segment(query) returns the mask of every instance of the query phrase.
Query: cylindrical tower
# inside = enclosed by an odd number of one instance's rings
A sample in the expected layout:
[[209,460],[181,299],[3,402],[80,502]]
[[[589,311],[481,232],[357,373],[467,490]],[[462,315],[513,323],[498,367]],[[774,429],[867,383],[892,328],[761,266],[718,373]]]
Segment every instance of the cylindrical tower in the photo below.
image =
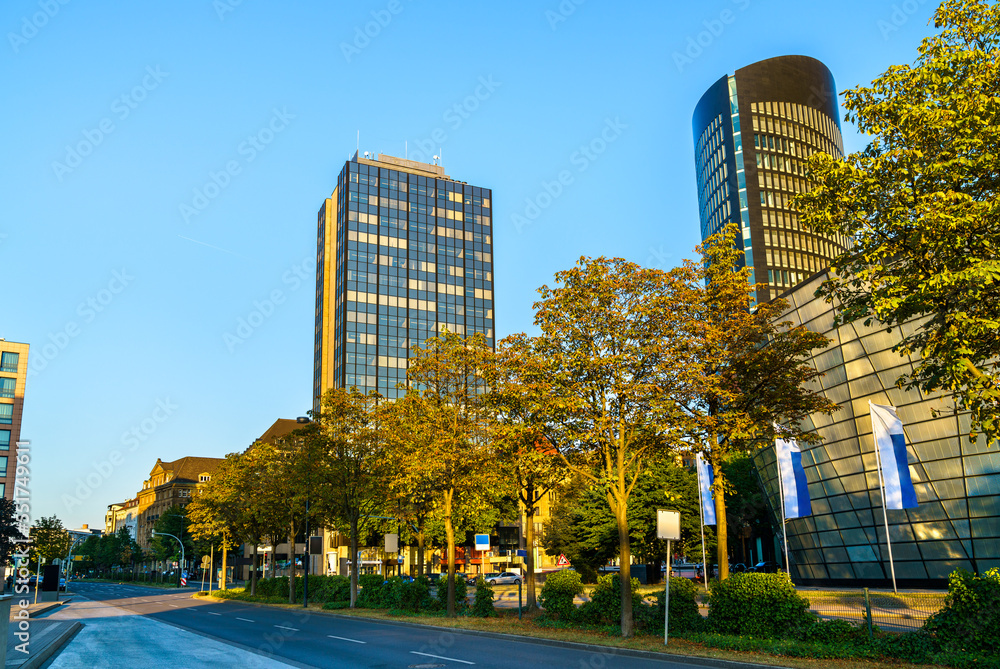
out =
[[731,222],[740,224],[745,263],[754,269],[753,281],[767,285],[756,294],[758,303],[769,300],[829,266],[831,260],[846,247],[844,238],[814,234],[801,228],[791,203],[793,196],[809,189],[805,174],[807,157],[818,150],[842,158],[843,152],[836,89],[832,74],[820,61],[804,56],[782,56],[754,63],[716,81],[701,98],[694,111],[693,126],[702,236],[703,240]]

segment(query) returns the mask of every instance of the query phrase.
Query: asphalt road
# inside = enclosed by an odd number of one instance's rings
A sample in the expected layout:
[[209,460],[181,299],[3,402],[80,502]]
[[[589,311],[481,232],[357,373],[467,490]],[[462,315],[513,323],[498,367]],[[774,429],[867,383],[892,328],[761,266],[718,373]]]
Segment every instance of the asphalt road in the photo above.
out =
[[177,591],[130,585],[72,583],[70,590],[88,599],[100,601],[286,662],[308,667],[381,667],[388,668],[477,667],[501,669],[520,669],[525,667],[591,669],[679,669],[696,666],[672,661],[648,659],[480,636],[459,631],[444,631],[297,611],[254,606],[233,602],[210,602],[191,598],[191,590]]

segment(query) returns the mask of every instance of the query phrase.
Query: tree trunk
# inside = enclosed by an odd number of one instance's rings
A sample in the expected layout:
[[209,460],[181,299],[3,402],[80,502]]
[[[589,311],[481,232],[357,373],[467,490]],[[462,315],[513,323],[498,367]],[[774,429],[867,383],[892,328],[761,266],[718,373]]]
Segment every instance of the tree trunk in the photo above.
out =
[[456,617],[455,587],[454,577],[455,573],[455,560],[456,556],[454,530],[452,518],[452,504],[454,491],[447,491],[444,496],[445,528],[446,533],[448,565],[447,588],[447,616],[451,618]]
[[356,608],[358,584],[358,577],[360,566],[358,556],[358,519],[356,518],[351,520],[350,527],[350,537],[349,541],[351,554],[350,559],[351,570],[350,577],[350,608]]
[[251,581],[250,588],[252,597],[256,594],[257,575],[258,553],[258,546],[257,541],[255,538],[254,541],[252,555],[252,564]]
[[[717,557],[719,572],[719,581],[727,579],[729,574],[726,508],[725,504],[723,480],[720,462],[712,462],[714,474],[713,494],[716,511],[716,519]],[[710,566],[706,558],[705,570],[711,579]]]
[[526,499],[533,502],[526,507],[525,519],[526,521],[525,534],[527,552],[526,567],[527,572],[524,577],[527,588],[527,594],[526,605],[528,609],[532,609],[536,608],[536,586],[534,556],[534,486],[528,485],[526,492]]
[[631,584],[630,561],[631,560],[629,531],[627,519],[627,508],[625,503],[619,503],[613,507],[618,525],[620,552],[620,585],[621,607],[621,631],[622,637],[631,637],[633,633],[633,618]]
[[295,545],[294,543],[295,537],[294,521],[290,523],[288,540],[290,561],[289,564],[289,604],[295,604]]

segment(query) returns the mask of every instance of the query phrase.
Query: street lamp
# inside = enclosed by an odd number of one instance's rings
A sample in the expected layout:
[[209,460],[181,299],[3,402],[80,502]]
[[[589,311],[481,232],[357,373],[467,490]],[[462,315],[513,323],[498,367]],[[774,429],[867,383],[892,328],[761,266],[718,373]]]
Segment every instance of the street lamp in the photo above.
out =
[[158,535],[167,536],[175,539],[178,543],[180,547],[181,552],[180,571],[183,572],[184,568],[185,561],[184,554],[184,548],[183,544],[179,538],[171,534],[162,532],[158,532],[154,529],[155,530],[151,530],[151,536],[154,537]]

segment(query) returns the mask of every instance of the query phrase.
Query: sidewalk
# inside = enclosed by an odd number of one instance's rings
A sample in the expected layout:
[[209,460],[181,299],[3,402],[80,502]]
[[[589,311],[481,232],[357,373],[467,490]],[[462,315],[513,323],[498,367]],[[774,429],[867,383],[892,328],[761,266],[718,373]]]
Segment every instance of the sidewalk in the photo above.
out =
[[83,626],[77,621],[57,621],[32,618],[29,622],[27,631],[28,635],[27,654],[21,640],[16,635],[20,630],[18,621],[9,623],[5,669],[34,669],[41,666],[53,655]]

